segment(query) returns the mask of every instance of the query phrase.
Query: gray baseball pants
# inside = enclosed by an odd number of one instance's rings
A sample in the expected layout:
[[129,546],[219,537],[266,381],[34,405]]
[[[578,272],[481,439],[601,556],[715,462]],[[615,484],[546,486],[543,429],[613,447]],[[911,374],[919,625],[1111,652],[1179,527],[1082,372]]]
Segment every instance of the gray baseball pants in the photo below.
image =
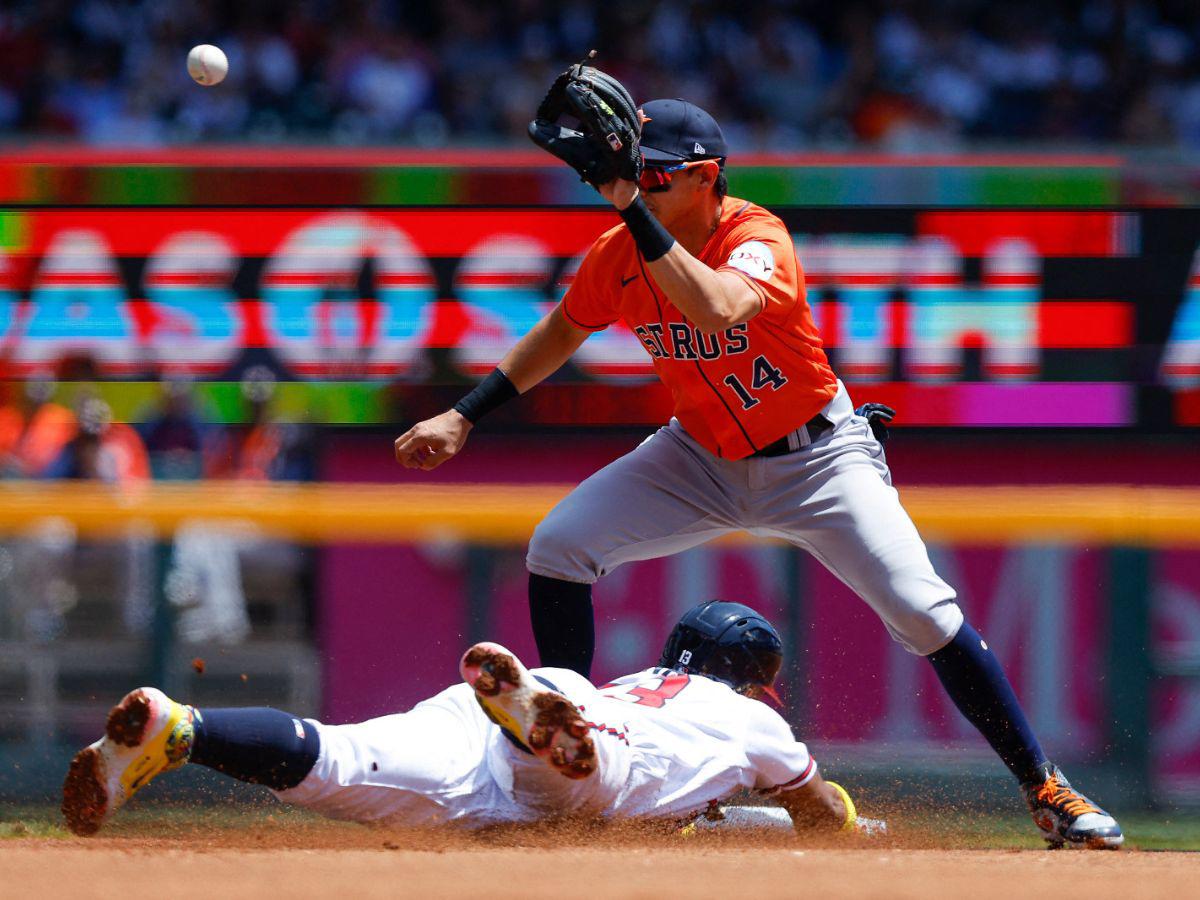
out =
[[555,506],[535,530],[527,554],[529,572],[568,581],[590,584],[624,563],[675,554],[736,530],[784,540],[808,551],[872,607],[895,639],[911,652],[928,656],[952,640],[964,619],[953,589],[936,574],[923,542],[892,486],[883,450],[864,418],[857,416],[843,384],[822,413],[834,425],[816,441],[781,457],[728,460],[716,457],[700,445],[674,419],[632,451],[592,475]]

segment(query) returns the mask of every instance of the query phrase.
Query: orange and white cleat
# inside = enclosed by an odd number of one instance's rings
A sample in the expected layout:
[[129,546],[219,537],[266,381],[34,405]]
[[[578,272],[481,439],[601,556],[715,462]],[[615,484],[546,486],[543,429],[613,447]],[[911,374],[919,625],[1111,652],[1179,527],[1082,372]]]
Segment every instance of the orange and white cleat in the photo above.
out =
[[194,735],[192,708],[174,701],[155,688],[143,687],[130,692],[108,713],[104,737],[78,752],[73,759],[63,785],[62,810],[69,829],[77,835],[92,835],[131,797],[160,773],[182,766],[188,760]]
[[538,681],[511,652],[499,644],[483,642],[472,646],[463,656],[460,665],[461,676],[473,689],[486,714],[518,745],[528,750],[568,778],[583,779],[591,775],[596,769],[596,752],[589,726],[573,703],[561,694]]
[[1072,787],[1058,767],[1048,763],[1045,768],[1045,779],[1040,783],[1029,783],[1022,785],[1022,790],[1036,825],[1051,848],[1056,849],[1066,846],[1099,849],[1117,849],[1123,844],[1123,832],[1114,818]]

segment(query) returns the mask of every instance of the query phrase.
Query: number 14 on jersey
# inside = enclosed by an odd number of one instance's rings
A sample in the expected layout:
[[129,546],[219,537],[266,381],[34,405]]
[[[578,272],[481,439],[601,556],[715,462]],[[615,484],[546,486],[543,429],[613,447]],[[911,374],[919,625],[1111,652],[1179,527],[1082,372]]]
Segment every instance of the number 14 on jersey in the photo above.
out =
[[783,375],[782,371],[771,364],[764,355],[758,355],[753,362],[752,376],[749,389],[735,374],[729,374],[723,379],[723,383],[731,388],[740,400],[743,410],[749,410],[761,401],[752,391],[760,392],[767,387],[774,391],[785,385],[788,379]]

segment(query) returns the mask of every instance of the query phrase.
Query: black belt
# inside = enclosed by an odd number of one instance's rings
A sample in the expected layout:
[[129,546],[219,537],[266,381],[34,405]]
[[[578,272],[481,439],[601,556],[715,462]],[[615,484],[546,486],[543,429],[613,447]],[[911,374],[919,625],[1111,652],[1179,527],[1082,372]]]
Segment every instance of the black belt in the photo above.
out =
[[817,441],[826,432],[833,427],[832,423],[821,414],[817,414],[798,430],[806,433],[808,440],[804,441],[797,435],[794,442],[789,440],[793,435],[786,435],[753,453],[751,457],[775,457],[785,455]]

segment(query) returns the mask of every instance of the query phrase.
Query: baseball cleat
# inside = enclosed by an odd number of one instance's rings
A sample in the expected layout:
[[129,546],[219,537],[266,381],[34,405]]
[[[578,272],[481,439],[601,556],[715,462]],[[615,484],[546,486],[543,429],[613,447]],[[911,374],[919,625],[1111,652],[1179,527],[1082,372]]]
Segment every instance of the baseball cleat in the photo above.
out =
[[461,676],[473,689],[484,711],[508,736],[568,778],[582,779],[591,775],[596,769],[595,745],[589,734],[590,728],[574,704],[559,693],[541,684],[510,651],[498,644],[483,641],[473,646],[463,656],[460,665]]
[[108,714],[104,737],[78,752],[73,759],[63,785],[62,811],[70,830],[79,836],[92,835],[131,797],[160,773],[182,766],[187,761],[193,738],[193,709],[172,700],[156,688],[142,687],[126,695]]
[[1050,847],[1056,849],[1064,846],[1100,849],[1117,849],[1123,842],[1122,830],[1114,818],[1072,787],[1058,767],[1048,763],[1045,769],[1046,777],[1042,783],[1028,783],[1021,786],[1035,823]]

